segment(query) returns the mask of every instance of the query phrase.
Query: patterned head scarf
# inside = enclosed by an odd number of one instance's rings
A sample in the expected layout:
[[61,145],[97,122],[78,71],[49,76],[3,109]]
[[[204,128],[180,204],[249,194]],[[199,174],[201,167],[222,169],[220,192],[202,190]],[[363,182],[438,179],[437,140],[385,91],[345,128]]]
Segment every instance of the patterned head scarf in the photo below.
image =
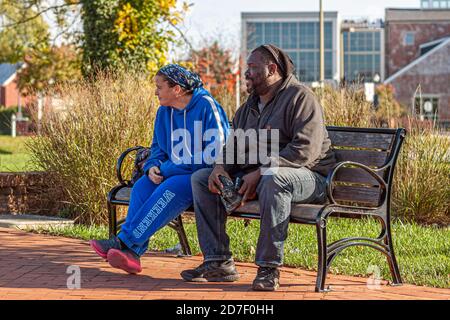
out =
[[200,78],[197,74],[190,71],[176,64],[170,64],[163,67],[159,70],[157,74],[161,74],[165,76],[175,83],[179,85],[186,90],[190,91],[197,88],[203,86],[202,80]]

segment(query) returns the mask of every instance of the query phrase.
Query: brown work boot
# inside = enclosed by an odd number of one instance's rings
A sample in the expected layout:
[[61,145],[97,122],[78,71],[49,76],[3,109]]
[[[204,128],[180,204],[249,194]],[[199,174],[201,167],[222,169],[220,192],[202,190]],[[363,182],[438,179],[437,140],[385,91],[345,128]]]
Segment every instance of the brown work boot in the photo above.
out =
[[256,291],[276,291],[279,287],[279,281],[280,273],[277,267],[259,267],[258,269],[256,278],[254,279],[252,288]]
[[185,281],[194,282],[231,282],[239,280],[239,275],[237,271],[233,260],[228,260],[226,261],[206,261],[196,268],[195,269],[185,270],[181,272],[181,276]]

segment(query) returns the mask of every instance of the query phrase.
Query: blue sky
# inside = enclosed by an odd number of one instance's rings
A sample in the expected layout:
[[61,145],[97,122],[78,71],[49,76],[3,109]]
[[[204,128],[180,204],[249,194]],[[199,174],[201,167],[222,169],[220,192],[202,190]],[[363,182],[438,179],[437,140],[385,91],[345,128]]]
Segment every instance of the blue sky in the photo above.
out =
[[[187,0],[188,3],[194,3],[186,17],[183,28],[188,37],[195,44],[199,44],[212,38],[219,38],[226,47],[235,48],[239,47],[240,17],[240,13],[244,11],[319,11],[319,0],[191,0]],[[385,8],[420,8],[420,0],[323,0],[324,11],[338,11],[341,18],[346,18],[365,17],[371,19],[384,18],[384,14]]]

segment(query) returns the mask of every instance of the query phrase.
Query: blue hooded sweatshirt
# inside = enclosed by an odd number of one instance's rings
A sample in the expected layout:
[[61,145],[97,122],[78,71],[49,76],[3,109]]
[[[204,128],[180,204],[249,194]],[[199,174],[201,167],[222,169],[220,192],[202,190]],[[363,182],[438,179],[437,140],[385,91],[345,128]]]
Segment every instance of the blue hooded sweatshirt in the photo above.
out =
[[194,90],[191,100],[183,110],[165,106],[160,106],[157,112],[152,143],[150,151],[150,156],[144,166],[144,172],[148,175],[148,170],[154,166],[159,167],[161,174],[165,179],[175,175],[191,174],[199,169],[211,166],[214,160],[218,155],[226,141],[229,131],[229,122],[225,112],[216,100],[201,86]]

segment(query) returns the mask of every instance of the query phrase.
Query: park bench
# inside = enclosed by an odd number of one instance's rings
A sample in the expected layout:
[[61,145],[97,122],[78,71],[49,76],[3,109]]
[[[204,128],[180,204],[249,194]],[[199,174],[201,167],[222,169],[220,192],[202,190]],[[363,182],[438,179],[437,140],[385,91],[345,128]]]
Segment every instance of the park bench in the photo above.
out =
[[[390,210],[391,206],[391,192],[395,165],[406,133],[404,129],[364,128],[339,127],[329,126],[327,128],[337,159],[337,164],[327,176],[327,191],[328,201],[325,205],[307,204],[292,204],[290,222],[311,225],[316,227],[318,250],[318,267],[315,291],[320,292],[329,290],[325,286],[325,279],[330,266],[335,257],[346,248],[354,246],[366,246],[378,250],[386,256],[392,277],[392,285],[400,285],[402,281],[394,252],[391,230]],[[342,218],[359,218],[365,216],[375,217],[381,223],[381,232],[377,238],[355,237],[341,239],[332,243],[327,244],[327,220],[330,215]],[[125,157],[142,148],[139,146],[128,149],[118,158],[116,170],[119,184],[110,191],[107,198],[109,214],[109,228],[110,236],[116,235],[125,219],[117,221],[116,205],[128,205],[131,191],[130,182],[122,177],[122,168]],[[254,219],[259,219],[259,206],[257,201],[250,201],[230,215],[237,218]],[[183,253],[191,256],[191,252],[181,217],[181,215],[169,224],[178,234]],[[193,208],[189,208],[186,213],[193,214]]]

